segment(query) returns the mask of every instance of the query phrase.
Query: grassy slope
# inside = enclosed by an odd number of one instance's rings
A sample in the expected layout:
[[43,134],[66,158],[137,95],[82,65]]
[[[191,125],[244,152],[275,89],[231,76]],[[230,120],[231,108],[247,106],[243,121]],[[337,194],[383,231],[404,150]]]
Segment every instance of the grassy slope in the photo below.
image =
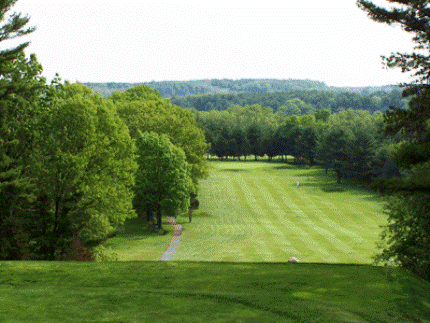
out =
[[430,322],[430,285],[398,269],[358,265],[263,263],[230,263],[148,262],[89,263],[57,262],[0,262],[0,322],[200,322],[209,320],[216,322]]
[[[430,284],[396,268],[375,267],[370,265],[322,264],[317,262],[340,262],[369,263],[379,232],[378,226],[386,220],[380,213],[380,204],[375,197],[366,192],[350,187],[342,191],[320,170],[288,169],[273,169],[280,166],[261,163],[213,163],[212,177],[202,183],[200,197],[202,205],[190,225],[182,218],[185,229],[180,247],[175,255],[176,259],[243,261],[239,263],[173,262],[122,262],[112,263],[34,262],[0,262],[0,322],[199,322],[209,320],[216,322],[430,322]],[[122,260],[158,260],[170,241],[171,233],[161,236],[142,232],[142,224],[135,220],[127,223],[124,232],[109,241]],[[251,263],[255,261],[284,261],[291,256],[298,256],[302,261],[316,263]],[[301,183],[299,190],[294,184],[298,179]],[[168,224],[164,223],[165,229],[172,231]]]
[[[379,240],[380,226],[386,222],[386,217],[381,211],[382,205],[375,195],[354,187],[337,186],[332,176],[326,176],[324,170],[316,168],[311,169],[297,168],[292,165],[272,164],[256,162],[241,163],[237,162],[210,162],[212,169],[210,178],[201,182],[200,200],[201,208],[195,214],[193,223],[188,224],[185,218],[182,222],[185,228],[181,244],[172,260],[235,261],[284,261],[293,256],[305,262],[348,263],[371,263],[371,257],[376,251],[375,242]],[[300,188],[296,187],[296,181],[300,181]]]

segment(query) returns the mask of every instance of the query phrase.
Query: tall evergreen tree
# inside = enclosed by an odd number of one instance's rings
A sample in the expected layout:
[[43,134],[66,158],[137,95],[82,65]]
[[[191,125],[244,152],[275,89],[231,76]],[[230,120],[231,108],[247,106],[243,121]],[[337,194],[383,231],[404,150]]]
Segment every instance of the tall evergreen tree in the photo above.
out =
[[[33,134],[31,130],[31,125],[34,121],[36,112],[38,108],[37,102],[41,90],[45,85],[45,80],[40,74],[42,70],[41,66],[33,54],[28,60],[23,53],[24,48],[28,45],[28,41],[12,48],[0,50],[0,197],[0,258],[7,259],[20,259],[29,257],[28,250],[26,246],[28,238],[21,228],[20,219],[30,211],[30,203],[34,197],[32,193],[32,185],[28,162],[28,158],[33,142]],[[10,10],[17,0],[2,0],[0,4],[0,42],[26,35],[34,31],[33,27],[26,28],[29,18],[18,13],[8,14]]]
[[430,280],[430,194],[430,65],[430,5],[428,0],[388,0],[388,2],[399,5],[389,9],[375,5],[372,1],[358,0],[357,3],[360,8],[367,12],[372,20],[390,25],[400,25],[404,31],[412,33],[416,45],[413,53],[394,53],[390,56],[383,58],[387,67],[398,67],[404,72],[411,72],[415,78],[411,84],[405,84],[404,96],[415,95],[409,103],[409,109],[402,110],[391,107],[384,117],[386,134],[394,135],[399,133],[403,134],[404,141],[397,145],[392,152],[398,165],[408,172],[407,176],[376,182],[375,187],[391,196],[386,206],[389,221],[382,236],[385,243],[382,253],[377,259],[383,261],[393,260],[403,267],[417,274],[425,279]]
[[[0,42],[12,39],[26,35],[34,31],[35,27],[25,27],[28,23],[30,18],[27,16],[23,16],[19,13],[15,13],[8,15],[10,10],[17,1],[18,0],[1,0],[0,3]],[[15,60],[18,54],[22,52],[29,44],[29,42],[25,42],[15,47],[2,50],[0,50],[0,75],[7,74],[14,70],[3,65],[6,63]]]

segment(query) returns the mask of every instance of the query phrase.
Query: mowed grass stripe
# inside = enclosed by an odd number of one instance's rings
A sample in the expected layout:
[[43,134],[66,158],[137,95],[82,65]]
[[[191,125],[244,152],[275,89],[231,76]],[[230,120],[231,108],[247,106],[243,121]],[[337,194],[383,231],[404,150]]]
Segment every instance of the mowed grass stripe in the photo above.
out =
[[[379,226],[384,218],[385,214],[376,214],[379,206],[370,192],[350,190],[347,186],[344,192],[323,192],[321,188],[330,187],[333,177],[320,178],[322,169],[295,169],[294,165],[287,165],[292,169],[278,170],[279,166],[267,163],[211,162],[211,174],[208,180],[201,181],[199,197],[201,203],[191,224],[182,218],[184,230],[180,245],[172,260],[266,262],[270,261],[283,262],[294,256],[305,262],[352,263],[370,263],[371,259],[380,230]],[[298,189],[295,184],[298,181],[303,182]]]
[[[271,199],[270,194],[263,190],[259,189],[255,184],[256,179],[255,177],[248,180],[249,186],[246,182],[242,183],[242,186],[246,187],[250,195],[248,198],[251,204],[257,206],[263,219],[259,222],[264,224],[269,230],[272,233],[265,239],[271,240],[274,249],[279,242],[292,238],[295,243],[295,249],[301,251],[301,255],[306,255],[309,249],[314,251],[317,254],[323,254],[330,259],[329,253],[325,250],[322,247],[311,235],[306,227],[302,225],[297,225],[291,226],[291,221],[289,226],[284,224],[286,217],[278,218],[266,201]],[[280,253],[278,248],[278,252],[274,251],[279,255],[279,261],[283,261],[287,260],[289,255],[287,255]],[[289,230],[294,228],[294,233]],[[277,239],[272,239],[275,235]],[[278,206],[275,210],[280,208]]]
[[[343,250],[346,252],[353,252],[353,248],[349,247],[351,241],[363,241],[363,237],[358,233],[351,230],[357,230],[356,219],[351,218],[347,212],[341,210],[337,212],[337,215],[341,214],[340,218],[333,215],[332,210],[342,208],[333,206],[331,209],[324,206],[318,205],[315,203],[316,199],[314,194],[310,194],[305,190],[298,189],[291,192],[296,196],[296,200],[301,200],[305,205],[306,209],[315,221],[325,226],[331,231],[333,236],[337,237],[337,243],[342,243],[348,247]],[[339,242],[341,238],[343,242]],[[330,192],[325,194],[331,194]]]
[[[210,215],[196,225],[194,220],[193,224],[187,225],[182,237],[181,244],[174,255],[173,260],[201,260],[224,261],[230,259],[235,250],[235,244],[228,243],[240,231],[232,225],[232,218],[236,218],[236,214],[232,208],[230,196],[228,189],[228,176],[223,176],[223,174],[214,173],[210,180],[201,182],[202,188],[201,199],[208,202],[204,209],[210,210]],[[228,213],[230,217],[223,216]],[[229,245],[228,251],[225,245]]]
[[[316,205],[317,204],[324,206],[332,211],[334,217],[336,217],[345,224],[348,223],[349,227],[360,237],[356,241],[360,243],[371,240],[373,246],[369,246],[372,250],[375,247],[374,242],[378,240],[380,232],[381,232],[380,225],[386,224],[386,216],[379,210],[381,209],[380,204],[374,203],[369,203],[366,201],[360,201],[360,197],[354,200],[346,199],[328,199],[321,197],[316,197],[314,200]],[[355,206],[362,205],[362,204],[366,205],[367,212],[360,212]],[[335,204],[329,201],[340,201]]]
[[325,213],[321,208],[315,204],[312,196],[307,195],[304,190],[296,194],[297,198],[307,203],[306,207],[315,221],[325,225],[331,230],[331,234],[327,234],[327,239],[333,246],[333,252],[340,251],[340,258],[342,262],[370,262],[370,258],[362,256],[362,249],[357,247],[364,241],[364,238],[359,234],[352,232],[351,228],[355,226],[349,220],[349,214],[343,211],[343,218],[337,222],[330,220],[330,218],[334,218],[331,212],[327,212],[327,207]]
[[210,180],[201,182],[201,201],[209,200],[204,209],[209,216],[205,217],[203,221],[199,221],[198,224],[194,224],[196,220],[190,225],[186,224],[186,228],[191,226],[193,227],[184,231],[183,236],[182,243],[179,247],[173,259],[176,260],[201,260],[224,261],[261,261],[262,259],[256,255],[249,257],[249,249],[244,252],[243,246],[249,245],[249,237],[254,234],[258,234],[261,230],[259,226],[255,225],[255,221],[250,212],[244,212],[241,203],[238,203],[237,197],[229,176],[222,172],[212,172]]
[[347,206],[350,204],[357,205],[361,203],[358,196],[351,200],[345,194],[342,197],[341,193],[327,193],[329,194],[333,194],[330,199],[320,196],[315,196],[314,203],[316,205],[321,209],[329,210],[331,214],[331,218],[339,224],[343,222],[342,228],[349,227],[351,232],[353,230],[356,237],[360,237],[368,231],[369,227],[378,227],[378,223],[374,220],[372,215],[361,213],[361,216],[355,216],[359,213],[356,209],[352,210],[352,208]]
[[[324,222],[331,228],[345,235],[352,237],[360,237],[357,233],[351,230],[346,228],[345,225],[341,225],[343,219],[345,219],[345,213],[339,209],[334,206],[329,210],[333,212],[328,212],[320,211],[326,216],[321,218],[322,222]],[[282,196],[282,198],[285,202],[289,203],[293,200],[303,200],[303,194],[306,194],[303,191],[297,192],[293,190],[288,190],[284,189],[283,193],[289,193],[289,199],[287,202],[285,196]],[[310,204],[312,204],[312,200],[315,196],[309,196],[306,200],[306,204],[303,208],[308,209]],[[337,211],[334,215],[333,211]],[[327,195],[326,198],[330,198]],[[337,236],[340,233],[336,233]]]
[[[253,234],[249,236],[249,243],[252,244],[254,252],[248,256],[248,261],[275,261],[273,253],[275,251],[270,249],[264,240],[268,239],[273,233],[267,228],[267,220],[265,217],[264,211],[258,206],[254,197],[250,191],[242,176],[243,175],[235,174],[230,182],[234,188],[237,199],[237,203],[241,203],[243,210],[243,214],[247,214],[249,223],[253,223],[254,226],[258,226],[260,232],[257,235]],[[246,250],[251,250],[248,246]]]
[[[304,207],[300,208],[295,203],[289,202],[288,205],[283,205],[286,207],[294,208],[294,212],[301,214],[295,217],[301,224],[309,227],[309,230],[313,230],[313,235],[315,239],[328,247],[327,250],[334,250],[336,249],[342,252],[350,252],[351,248],[337,237],[335,233],[331,231],[331,227],[327,226],[325,222],[320,222],[319,224],[311,219],[318,219],[313,215],[312,210],[307,211],[309,205],[304,205]],[[276,189],[268,180],[264,180],[260,182],[262,186],[258,186],[262,192],[269,191],[276,195]],[[271,204],[274,204],[274,199],[270,196],[266,196],[268,201],[272,200]],[[330,256],[331,259],[335,262],[337,261],[336,257]],[[278,204],[276,204],[275,208],[279,208]],[[307,199],[305,203],[308,203]]]
[[[373,212],[367,215],[362,214],[362,218],[366,219],[365,223],[361,220],[351,216],[351,205],[363,205],[365,201],[361,201],[361,196],[354,195],[357,192],[329,193],[320,192],[316,193],[305,186],[298,188],[292,187],[280,187],[284,201],[286,193],[292,193],[294,200],[301,200],[305,210],[310,214],[313,213],[318,216],[319,220],[327,224],[341,241],[349,247],[343,253],[339,255],[342,262],[371,263],[370,256],[375,249],[375,243],[378,239],[378,234],[380,230],[379,226],[384,215],[379,216],[380,221],[378,223],[373,220],[368,220],[374,216]],[[367,206],[372,208],[379,209],[379,204],[372,202]],[[274,180],[271,180],[272,185]]]
[[[285,203],[282,198],[273,187],[266,181],[263,180],[256,184],[256,189],[262,194],[265,200],[271,208],[270,212],[276,215],[280,225],[290,231],[293,230],[294,234],[290,236],[294,239],[296,245],[298,241],[302,242],[297,248],[302,259],[302,261],[337,262],[337,258],[325,248],[320,242],[324,243],[325,235],[321,233],[322,229],[318,231],[315,227],[311,220],[307,218],[305,212],[289,199],[289,203]],[[312,255],[309,253],[309,249],[313,251]],[[284,210],[283,212],[279,212],[279,210]]]
[[[350,209],[350,213],[345,217],[356,218],[361,220],[355,224],[353,228],[358,235],[361,237],[350,242],[351,244],[357,252],[360,259],[359,263],[370,263],[372,258],[369,258],[377,252],[376,242],[380,240],[379,236],[381,232],[380,225],[386,224],[386,216],[382,213],[377,212],[378,208],[377,206],[371,204],[367,206],[368,208],[368,213],[361,213],[361,217],[357,217],[355,211]],[[332,212],[336,214],[336,206],[323,198],[316,199],[316,204],[320,203],[324,205],[328,205],[335,210]],[[345,207],[343,204],[339,207]],[[369,255],[366,257],[362,255]]]

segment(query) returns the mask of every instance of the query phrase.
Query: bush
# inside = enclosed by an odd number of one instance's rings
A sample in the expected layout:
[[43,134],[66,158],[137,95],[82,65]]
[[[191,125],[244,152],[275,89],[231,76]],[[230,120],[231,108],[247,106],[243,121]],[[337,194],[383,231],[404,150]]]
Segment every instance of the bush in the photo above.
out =
[[389,198],[385,206],[385,212],[388,216],[388,223],[384,228],[382,238],[384,243],[382,253],[374,258],[377,263],[389,264],[394,263],[416,274],[426,280],[430,281],[430,198],[428,193],[414,193],[400,193],[395,196]]
[[114,252],[113,252],[111,248],[107,248],[101,245],[98,246],[92,249],[92,254],[93,252],[94,259],[96,262],[107,261],[118,261],[118,254]]
[[78,261],[93,261],[95,260],[93,255],[91,251],[82,245],[80,240],[76,237],[72,237],[72,240],[70,246],[63,255],[61,260]]

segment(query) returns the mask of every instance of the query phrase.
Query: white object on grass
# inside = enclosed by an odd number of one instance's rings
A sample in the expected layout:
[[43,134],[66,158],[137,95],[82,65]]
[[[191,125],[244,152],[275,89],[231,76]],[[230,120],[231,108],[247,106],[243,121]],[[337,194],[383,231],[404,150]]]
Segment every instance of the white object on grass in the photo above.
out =
[[297,183],[297,188],[299,188],[299,184],[300,185],[298,181]]
[[293,257],[292,257],[287,261],[291,263],[296,263],[300,262],[297,258]]

